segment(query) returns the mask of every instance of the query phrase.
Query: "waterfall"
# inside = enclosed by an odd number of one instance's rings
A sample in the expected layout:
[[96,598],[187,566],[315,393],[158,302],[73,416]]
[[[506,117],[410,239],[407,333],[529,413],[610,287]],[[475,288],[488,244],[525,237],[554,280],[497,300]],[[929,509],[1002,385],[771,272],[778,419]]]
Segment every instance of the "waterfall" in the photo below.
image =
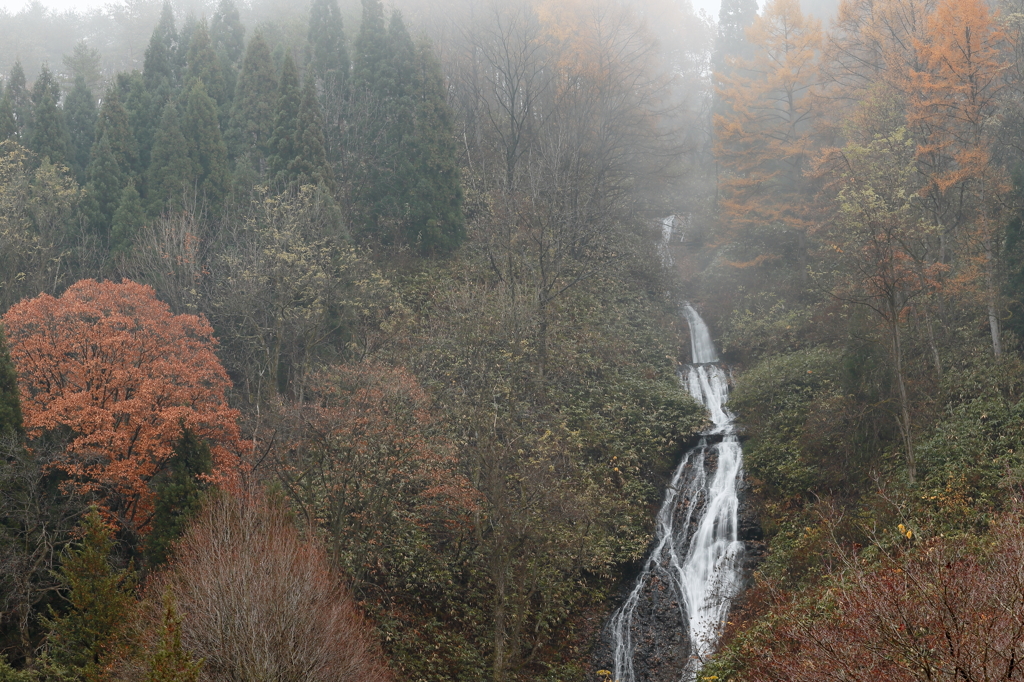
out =
[[[644,655],[663,664],[674,657],[678,679],[687,682],[695,679],[707,656],[713,652],[724,626],[731,601],[741,586],[742,543],[738,538],[738,487],[741,481],[742,453],[731,413],[725,408],[729,388],[725,371],[714,364],[719,360],[705,322],[688,303],[682,309],[690,327],[692,362],[680,378],[693,397],[707,408],[713,424],[696,447],[685,453],[666,490],[665,497],[656,518],[654,546],[630,594],[608,622],[614,651],[614,679],[618,682],[641,682],[653,676],[635,664],[639,649],[652,650]],[[656,619],[662,624],[672,621],[687,637],[666,637],[656,631],[658,626],[643,623],[643,618]]]

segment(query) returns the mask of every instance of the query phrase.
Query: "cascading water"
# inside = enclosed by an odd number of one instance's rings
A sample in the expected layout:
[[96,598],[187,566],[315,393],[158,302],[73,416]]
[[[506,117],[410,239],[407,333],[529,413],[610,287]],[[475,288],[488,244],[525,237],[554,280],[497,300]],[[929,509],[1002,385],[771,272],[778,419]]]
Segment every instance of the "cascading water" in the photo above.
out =
[[[708,655],[713,652],[724,626],[730,603],[740,589],[743,544],[738,538],[738,488],[741,482],[742,453],[731,413],[724,407],[728,396],[727,376],[715,363],[719,360],[705,322],[688,303],[682,309],[691,330],[692,364],[686,369],[685,384],[692,396],[707,408],[714,426],[702,436],[700,443],[684,455],[668,486],[663,503],[657,515],[654,546],[629,596],[608,622],[614,654],[614,679],[618,682],[639,682],[667,678],[664,673],[656,675],[635,662],[642,648],[644,660],[663,667],[675,661],[674,680],[693,681]],[[665,636],[663,630],[673,624],[688,636]],[[659,620],[658,628],[644,620]]]

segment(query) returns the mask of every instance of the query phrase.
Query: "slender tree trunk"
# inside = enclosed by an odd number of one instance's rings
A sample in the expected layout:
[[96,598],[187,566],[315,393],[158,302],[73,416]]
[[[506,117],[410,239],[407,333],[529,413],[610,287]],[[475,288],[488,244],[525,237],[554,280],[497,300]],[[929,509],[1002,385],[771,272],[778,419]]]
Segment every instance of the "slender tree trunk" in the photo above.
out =
[[993,348],[994,357],[1000,357],[1002,352],[1000,323],[998,315],[998,295],[995,270],[996,258],[991,240],[985,240],[986,272],[989,298],[988,303],[988,315]]
[[506,675],[505,645],[506,641],[506,586],[504,566],[497,566],[493,576],[496,588],[494,616],[493,643],[494,650],[493,659],[493,678],[495,682],[504,682]]
[[897,421],[903,438],[907,466],[908,480],[911,485],[916,484],[916,464],[914,452],[909,400],[902,363],[902,344],[897,307],[889,300],[891,342],[900,404],[900,416]]

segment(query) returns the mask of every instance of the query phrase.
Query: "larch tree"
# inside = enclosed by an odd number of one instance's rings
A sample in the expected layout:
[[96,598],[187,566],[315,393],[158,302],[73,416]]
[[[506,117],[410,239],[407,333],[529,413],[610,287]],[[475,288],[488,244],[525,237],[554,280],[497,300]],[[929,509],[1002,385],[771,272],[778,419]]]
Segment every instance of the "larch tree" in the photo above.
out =
[[70,55],[66,55],[61,59],[65,69],[67,82],[73,83],[80,77],[84,80],[87,88],[94,91],[102,82],[102,56],[96,48],[92,47],[84,40],[79,40],[75,45]]
[[966,263],[973,251],[982,255],[988,319],[994,356],[1001,355],[999,286],[998,277],[1003,219],[1000,208],[1011,187],[1004,167],[993,162],[992,151],[997,141],[993,133],[1009,66],[1007,37],[986,4],[978,0],[940,0],[925,22],[924,34],[916,46],[924,67],[910,74],[913,87],[907,122],[918,133],[917,159],[926,183],[921,194],[942,240],[936,260],[945,263],[950,248],[963,248]]
[[811,135],[815,109],[811,92],[817,81],[817,60],[821,45],[820,21],[803,15],[796,0],[773,0],[748,29],[747,36],[755,55],[751,60],[731,60],[732,74],[721,74],[718,95],[724,108],[715,117],[715,154],[722,168],[720,179],[720,208],[729,233],[737,234],[765,228],[796,235],[801,271],[806,268],[806,237],[811,225],[804,209],[814,195],[804,173],[808,168],[813,148]]
[[153,516],[153,492],[148,483],[174,455],[174,447],[184,429],[209,442],[214,464],[209,480],[226,487],[236,485],[240,470],[237,413],[227,406],[225,394],[230,382],[215,355],[212,329],[204,319],[188,315],[172,315],[167,305],[158,301],[151,288],[125,280],[122,284],[84,280],[70,287],[59,299],[44,294],[13,306],[2,318],[10,338],[11,356],[17,369],[27,432],[34,435],[63,430],[71,436],[65,456],[55,465],[69,476],[69,484],[80,490],[96,492],[106,511],[133,532],[147,532]]

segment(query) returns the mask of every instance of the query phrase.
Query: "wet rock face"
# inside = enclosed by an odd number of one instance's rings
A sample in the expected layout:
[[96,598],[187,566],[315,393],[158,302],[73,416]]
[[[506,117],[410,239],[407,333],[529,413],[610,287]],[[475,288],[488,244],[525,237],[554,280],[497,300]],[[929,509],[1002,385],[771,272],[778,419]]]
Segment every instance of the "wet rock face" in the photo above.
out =
[[[634,663],[637,682],[677,682],[688,661],[691,649],[688,631],[688,622],[678,595],[667,580],[655,574],[646,586],[637,609],[631,634],[635,643]],[[613,655],[609,633],[605,631],[594,661],[599,669],[613,669]]]
[[[653,571],[650,582],[644,587],[633,621],[631,636],[635,646],[634,667],[637,682],[679,682],[685,671],[693,648],[690,641],[688,618],[680,596],[664,573],[668,568],[667,563]],[[765,551],[762,531],[753,505],[748,503],[749,484],[744,481],[741,486],[738,515],[738,537],[744,544],[743,568],[745,584],[751,579],[754,568],[760,563]],[[674,510],[674,523],[680,528],[687,523],[687,507],[693,507],[685,537],[676,543],[676,551],[685,555],[707,501],[703,494],[696,499],[681,496]],[[611,630],[606,626],[595,646],[591,661],[595,670],[613,670],[614,652]],[[717,453],[714,447],[706,447],[702,460],[709,478],[713,476],[717,466]],[[699,466],[702,458],[694,458],[689,467]],[[628,584],[620,596],[620,602],[624,600],[629,590]],[[741,593],[737,601],[744,599]]]
[[[636,682],[679,682],[689,660],[692,649],[689,633],[689,621],[684,601],[667,574],[671,568],[666,560],[653,571],[641,594],[630,631],[634,649],[633,661]],[[676,528],[686,527],[686,532],[678,534],[675,546],[676,553],[684,557],[707,503],[706,491],[701,490],[697,498],[680,496],[673,511],[673,523]],[[595,669],[614,670],[614,646],[612,632],[606,626],[591,658]],[[705,446],[702,457],[692,457],[679,487],[687,487],[689,480],[697,473],[696,468],[703,465],[708,477],[713,476],[717,466],[717,453],[714,447]],[[619,599],[624,600],[629,589],[628,585]]]

